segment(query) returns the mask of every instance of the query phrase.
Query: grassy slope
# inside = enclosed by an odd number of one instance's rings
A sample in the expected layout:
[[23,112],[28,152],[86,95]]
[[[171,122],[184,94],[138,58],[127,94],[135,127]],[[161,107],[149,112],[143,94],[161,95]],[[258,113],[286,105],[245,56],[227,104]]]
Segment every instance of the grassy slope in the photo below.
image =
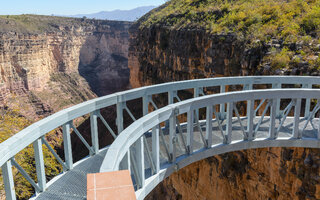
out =
[[318,30],[320,26],[320,1],[312,0],[302,1],[304,0],[239,0],[235,1],[217,0],[171,0],[159,9],[153,10],[151,14],[146,18],[142,19],[142,26],[149,26],[155,24],[159,24],[176,28],[195,28],[199,27],[204,28],[214,33],[236,33],[240,36],[251,38],[266,39],[273,37],[280,37],[291,40],[291,36],[305,36],[310,34],[314,36],[318,35]]
[[[218,0],[171,0],[162,6],[150,12],[138,21],[139,28],[141,29],[159,25],[171,29],[205,29],[208,33],[225,35],[226,34],[233,34],[237,35],[238,39],[246,41],[248,48],[257,45],[264,45],[275,39],[281,42],[283,46],[277,49],[271,49],[271,56],[264,57],[274,69],[281,69],[296,66],[300,63],[307,62],[311,70],[316,71],[320,68],[320,60],[317,55],[320,50],[320,42],[319,38],[320,32],[320,0]],[[290,49],[290,44],[302,44],[303,49]]]

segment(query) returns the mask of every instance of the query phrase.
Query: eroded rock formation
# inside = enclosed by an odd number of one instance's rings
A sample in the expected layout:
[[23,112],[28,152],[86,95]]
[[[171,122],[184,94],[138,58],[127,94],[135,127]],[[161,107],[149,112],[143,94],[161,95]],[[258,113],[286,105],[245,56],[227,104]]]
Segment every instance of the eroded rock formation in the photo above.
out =
[[[32,23],[39,22],[35,25],[40,30],[19,29],[19,20],[4,19],[0,19],[0,23],[13,23],[9,26],[4,25],[0,33],[0,105],[6,104],[9,97],[20,97],[24,101],[37,104],[33,106],[40,108],[43,107],[44,113],[50,114],[50,110],[57,111],[69,105],[76,104],[97,96],[104,95],[127,88],[129,84],[129,70],[127,65],[128,43],[128,29],[131,23],[125,22],[63,18],[55,18],[36,16],[20,16],[21,18],[30,20]],[[59,96],[58,103],[51,99],[58,95]],[[33,114],[41,113],[35,109]],[[31,90],[33,98],[29,98]],[[44,30],[40,29],[44,25]],[[28,113],[32,116],[32,111]],[[6,28],[13,29],[8,31]],[[12,25],[16,24],[18,28]]]

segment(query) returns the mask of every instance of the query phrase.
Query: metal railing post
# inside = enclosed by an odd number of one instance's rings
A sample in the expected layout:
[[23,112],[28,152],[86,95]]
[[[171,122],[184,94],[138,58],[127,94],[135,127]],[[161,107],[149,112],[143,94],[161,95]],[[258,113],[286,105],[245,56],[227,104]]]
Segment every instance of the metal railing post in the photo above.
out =
[[12,171],[12,167],[11,160],[8,160],[2,167],[3,180],[5,189],[6,199],[9,200],[16,200],[16,197],[14,185],[14,181]]
[[176,139],[177,141],[176,134],[176,111],[178,110],[173,110],[171,115],[169,119],[169,133],[170,137],[169,144],[170,162],[174,163],[176,160]]
[[212,146],[212,125],[213,111],[213,107],[211,106],[207,106],[206,109],[206,147],[209,148]]
[[[310,99],[306,99],[305,110],[304,117],[308,117],[310,113]],[[312,88],[312,84],[304,84],[303,83],[302,88]]]
[[277,105],[278,99],[274,99],[270,100],[272,101],[271,107],[270,120],[269,133],[269,137],[270,139],[274,139],[276,138],[275,131],[275,123],[277,112],[276,114],[277,109]]
[[[281,99],[277,99],[276,106],[276,117],[280,117],[280,103]],[[272,85],[272,89],[280,89],[282,87],[281,83],[273,83]]]
[[193,132],[194,116],[194,111],[191,109],[190,109],[187,114],[187,142],[188,154],[192,154],[193,152]]
[[[248,90],[252,90],[253,88],[253,84],[245,84],[243,88],[244,91]],[[248,115],[249,111],[250,113],[250,108],[251,107],[247,106],[247,117]],[[249,105],[249,101],[247,101],[247,105]]]
[[118,136],[123,130],[123,108],[124,110],[123,102],[118,102],[116,106],[117,112],[117,124]]
[[299,98],[300,99],[295,99],[295,104],[294,115],[293,134],[292,132],[293,138],[299,138],[300,140],[301,136],[299,132],[299,123],[300,119],[301,105],[301,99]]
[[38,138],[33,144],[35,156],[36,170],[37,175],[38,185],[40,189],[40,192],[43,192],[46,188],[46,179],[44,162],[42,146],[42,142],[41,138]]
[[144,187],[145,183],[145,168],[144,151],[144,146],[143,137],[140,137],[136,142],[135,147],[137,158],[137,165],[138,175],[141,182],[139,183],[139,187],[142,188]]
[[72,153],[71,138],[70,133],[71,123],[73,123],[69,121],[63,125],[63,131],[64,147],[65,161],[67,168],[68,169],[64,169],[64,171],[69,170],[73,168],[73,160]]
[[[143,97],[143,116],[147,115],[148,113],[149,98],[149,96],[145,95]],[[151,97],[152,99],[152,96]]]
[[253,126],[254,110],[254,100],[250,100],[248,101],[247,102],[247,130],[248,140],[253,140],[254,138]]
[[92,149],[94,153],[94,154],[98,154],[99,152],[99,144],[98,131],[98,127],[97,120],[99,111],[95,111],[91,113],[90,114],[90,121],[91,133],[92,145]]
[[230,144],[232,140],[232,125],[233,111],[233,107],[234,103],[232,102],[228,102],[227,105],[227,115],[226,128],[226,132],[227,140],[223,142],[227,142],[225,143]]
[[[221,116],[223,116],[225,112],[225,104],[220,104],[220,110]],[[225,93],[225,85],[220,85],[220,93]]]
[[155,164],[155,174],[157,174],[160,170],[160,152],[159,129],[159,125],[158,125],[152,128],[152,155],[153,161]]

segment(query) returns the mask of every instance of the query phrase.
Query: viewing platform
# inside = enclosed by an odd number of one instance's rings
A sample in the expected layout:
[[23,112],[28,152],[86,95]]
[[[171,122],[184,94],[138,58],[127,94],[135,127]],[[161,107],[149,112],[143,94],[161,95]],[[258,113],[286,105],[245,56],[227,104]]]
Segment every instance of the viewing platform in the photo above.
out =
[[[320,148],[320,123],[319,118],[320,100],[320,78],[316,77],[286,76],[256,76],[252,77],[234,77],[203,79],[168,83],[134,89],[109,95],[88,101],[61,111],[35,123],[0,144],[0,161],[7,199],[16,199],[13,181],[12,166],[16,168],[31,184],[35,189],[34,199],[91,199],[87,192],[87,174],[114,172],[121,170],[129,170],[132,183],[136,199],[143,199],[163,180],[174,172],[190,164],[206,158],[224,153],[256,148],[275,147],[293,147]],[[15,155],[31,144],[34,146],[37,180],[33,180],[14,159]],[[48,148],[57,160],[64,167],[64,172],[47,182],[42,148]],[[70,133],[72,129],[89,151],[90,155],[73,164],[72,148]],[[61,127],[63,131],[64,159],[48,144],[45,137],[47,133]],[[73,124],[74,120],[90,113],[91,140],[87,141]],[[99,147],[99,135],[105,134],[98,130],[98,122],[103,123],[115,139],[111,145],[104,147]],[[100,109],[116,106],[116,117],[117,131],[114,131],[100,113]],[[138,119],[127,102],[132,100],[141,101],[143,117]],[[124,129],[124,113],[130,116],[133,123]]]

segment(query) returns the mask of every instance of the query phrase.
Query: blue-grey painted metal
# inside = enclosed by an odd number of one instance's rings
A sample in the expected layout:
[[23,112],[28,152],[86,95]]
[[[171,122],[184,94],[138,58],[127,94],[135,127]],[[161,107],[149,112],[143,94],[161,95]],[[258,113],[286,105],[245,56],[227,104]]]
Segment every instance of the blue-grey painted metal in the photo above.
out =
[[[272,89],[270,90],[265,90],[245,91],[204,96],[188,100],[167,106],[151,113],[141,118],[124,130],[121,134],[110,147],[103,162],[100,171],[102,172],[119,170],[119,165],[127,150],[138,141],[141,141],[143,134],[149,130],[159,126],[159,124],[168,120],[171,122],[175,114],[180,114],[187,113],[187,129],[188,145],[190,150],[189,154],[185,154],[178,157],[174,155],[174,150],[170,148],[170,154],[174,159],[170,160],[171,164],[162,167],[160,171],[152,176],[144,180],[144,186],[136,191],[137,199],[142,199],[161,181],[175,171],[192,163],[208,157],[222,153],[245,149],[271,147],[297,147],[320,148],[320,141],[318,137],[319,133],[316,137],[296,137],[296,132],[290,137],[279,138],[276,131],[276,126],[277,104],[280,99],[293,99],[292,103],[287,110],[294,105],[296,113],[300,116],[299,108],[300,104],[298,98],[316,99],[320,99],[320,90],[316,89]],[[270,107],[271,111],[270,117],[269,136],[262,138],[247,140],[232,140],[232,127],[233,107],[235,103],[249,100],[252,101],[266,99],[272,102]],[[203,148],[196,150],[192,149],[194,120],[193,119],[194,111],[201,108],[205,108],[222,104],[227,104],[226,135],[226,140],[222,143],[213,145],[207,148]],[[176,128],[170,127],[170,137],[169,144],[172,148],[175,142],[172,138],[172,131],[176,132]],[[314,114],[314,110],[309,116]]]
[[90,117],[91,136],[92,142],[92,149],[94,154],[97,154],[99,152],[99,148],[98,131],[98,127],[97,120],[99,112],[100,111],[93,111],[95,112],[91,112]]
[[35,156],[36,169],[38,184],[40,191],[38,192],[43,192],[46,188],[46,181],[45,168],[44,163],[42,146],[42,142],[41,138],[39,138],[33,143]]
[[14,181],[12,171],[12,167],[11,160],[7,160],[3,166],[2,164],[2,170],[4,185],[5,186],[6,198],[8,200],[15,200],[16,198],[14,187]]
[[[91,125],[92,141],[91,154],[95,154],[99,148],[97,133],[97,117],[101,118],[100,109],[116,105],[117,109],[117,115],[116,124],[117,122],[118,135],[123,132],[123,109],[129,110],[126,106],[126,101],[143,98],[143,111],[144,115],[148,113],[148,107],[150,102],[156,110],[156,106],[152,99],[153,95],[164,93],[168,93],[168,103],[172,104],[175,98],[179,101],[181,101],[177,94],[180,90],[192,89],[195,91],[194,95],[198,98],[197,96],[204,95],[203,89],[207,87],[220,87],[221,92],[225,92],[226,87],[233,85],[243,85],[244,89],[248,90],[252,89],[255,84],[272,84],[274,88],[281,88],[282,85],[289,84],[300,84],[305,88],[314,88],[315,85],[320,85],[320,77],[277,76],[256,76],[254,77],[235,77],[217,78],[203,79],[175,82],[167,83],[151,86],[139,88],[121,92],[98,98],[76,105],[56,113],[31,125],[0,144],[0,166],[5,169],[3,174],[6,191],[6,195],[8,199],[15,198],[11,191],[15,189],[11,181],[11,175],[7,170],[11,171],[11,160],[16,154],[28,146],[41,138],[43,142],[60,162],[64,163],[64,170],[69,170],[73,168],[72,149],[70,135],[70,131],[73,120],[78,118],[87,114],[91,114]],[[63,162],[54,151],[43,139],[48,132],[61,127],[63,128],[63,132],[65,161]],[[186,139],[187,147],[190,154],[193,154],[193,138],[192,134],[194,130],[194,120],[198,118],[196,107],[188,112],[188,121],[193,123],[188,126],[188,133],[190,133]],[[221,116],[221,120],[225,119],[225,103],[221,103],[219,116]],[[308,99],[305,111],[306,117],[309,110],[310,112],[310,102]],[[39,187],[46,187],[42,178],[38,183]],[[159,129],[159,141],[162,141],[162,129]],[[276,99],[278,102],[272,102],[280,108],[280,99]],[[206,133],[205,140],[209,141],[210,133]],[[154,156],[148,154],[147,159],[154,160]],[[129,155],[127,162],[132,162]],[[271,133],[275,135],[275,131],[270,130]],[[157,171],[156,167],[152,167],[154,171]],[[215,111],[216,107],[212,109],[216,116]],[[117,136],[111,131],[110,131],[113,136]],[[41,158],[40,152],[40,148],[38,157]],[[272,119],[278,117],[272,115]],[[102,120],[106,126],[107,122]],[[169,154],[169,147],[166,147],[168,152]],[[305,98],[303,95],[299,98]],[[193,115],[196,110],[196,116]]]
[[66,122],[63,126],[63,132],[64,146],[65,164],[68,167],[63,171],[69,170],[73,168],[73,158],[72,153],[71,138],[70,134],[71,124],[72,122],[68,121],[70,122]]

